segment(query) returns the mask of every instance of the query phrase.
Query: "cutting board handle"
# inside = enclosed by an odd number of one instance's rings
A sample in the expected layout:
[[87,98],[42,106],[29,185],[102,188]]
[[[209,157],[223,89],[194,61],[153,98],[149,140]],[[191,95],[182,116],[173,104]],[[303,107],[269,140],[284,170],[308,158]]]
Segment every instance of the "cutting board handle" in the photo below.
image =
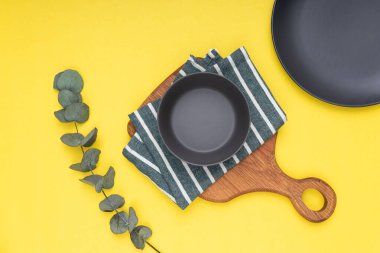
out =
[[[275,154],[276,134],[265,142],[262,146],[232,169],[202,193],[201,197],[209,201],[218,202],[224,202],[229,201],[243,194],[254,192],[272,192],[280,194],[289,198],[291,202],[299,214],[311,222],[321,222],[329,218],[334,212],[337,200],[335,192],[327,183],[320,179],[312,177],[303,179],[296,179],[289,176],[281,170],[276,161]],[[311,188],[315,189],[323,195],[324,201],[323,207],[317,211],[309,209],[302,199],[304,191]]]
[[[296,210],[305,218],[310,221],[315,222],[321,222],[327,219],[331,216],[334,211],[336,204],[336,195],[334,191],[327,183],[320,179],[312,177],[298,180],[289,177],[285,175],[290,186],[292,186],[282,190],[287,191],[283,194],[288,196]],[[304,202],[302,198],[303,192],[308,189],[314,189],[320,192],[324,199],[324,203],[323,207],[319,210],[310,210]]]

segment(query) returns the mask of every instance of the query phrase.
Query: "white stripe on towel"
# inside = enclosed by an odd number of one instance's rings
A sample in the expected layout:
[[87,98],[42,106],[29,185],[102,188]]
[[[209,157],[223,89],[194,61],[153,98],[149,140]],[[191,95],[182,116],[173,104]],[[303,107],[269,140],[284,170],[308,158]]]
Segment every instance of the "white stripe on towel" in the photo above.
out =
[[154,108],[152,104],[150,103],[149,102],[148,106],[155,118],[157,119],[157,113]]
[[214,64],[213,66],[216,70],[219,75],[224,76],[219,66],[217,65],[219,64]]
[[220,164],[219,162],[219,164],[222,169],[224,173],[227,173],[227,170],[222,161]]
[[247,93],[254,105],[256,107],[264,121],[265,121],[272,133],[274,134],[276,131],[266,115],[265,114],[255,98],[245,82],[230,55],[227,58],[232,66],[234,71],[243,87]]
[[187,172],[191,178],[196,187],[201,194],[204,191],[199,183],[195,177],[193,173],[187,163],[183,161],[181,161]]
[[206,70],[206,69],[202,67],[202,66],[195,62],[195,60],[191,57],[189,57],[189,60],[194,67],[203,72],[207,71]]
[[161,148],[155,139],[147,126],[138,111],[136,111],[135,114],[138,120],[146,132],[148,136],[151,140],[161,157],[169,171],[171,175],[188,204],[190,204],[191,200],[183,186],[177,177],[170,164],[163,152]]
[[245,59],[253,73],[256,79],[270,101],[274,107],[278,114],[279,114],[283,121],[284,122],[286,121],[286,117],[285,115],[270,93],[268,89],[265,84],[264,84],[262,79],[258,73],[256,69],[253,65],[244,47],[241,47],[240,49],[243,54]]
[[127,145],[125,148],[128,152],[147,165],[159,173],[161,173],[159,168],[154,164],[148,160],[132,149]]
[[215,179],[212,175],[208,168],[209,167],[203,166],[202,167],[212,183],[216,182],[215,181]]
[[177,203],[174,197],[161,188],[152,180],[151,180],[162,192],[166,195],[175,203]]
[[215,57],[214,53],[213,55],[211,48],[208,54],[213,60]]
[[179,72],[179,74],[183,75],[181,76],[186,76],[187,75],[185,71],[181,69]]
[[245,143],[244,141],[243,145],[246,150],[249,155],[252,151],[246,141]]
[[261,144],[265,143],[264,142],[264,141],[256,128],[253,124],[252,121],[250,125],[250,126],[256,137],[260,143]]
[[252,151],[246,142],[243,143],[245,144],[243,144],[245,148],[249,155],[250,154],[252,153]]
[[139,134],[136,132],[134,136],[141,142],[143,142]]
[[240,162],[236,155],[233,155],[233,158],[236,164],[238,164]]

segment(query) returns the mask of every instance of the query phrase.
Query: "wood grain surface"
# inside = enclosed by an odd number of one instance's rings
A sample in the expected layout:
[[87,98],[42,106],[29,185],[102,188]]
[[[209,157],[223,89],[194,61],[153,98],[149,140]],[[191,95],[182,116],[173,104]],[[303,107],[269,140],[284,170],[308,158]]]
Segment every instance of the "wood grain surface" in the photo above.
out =
[[[258,149],[229,171],[201,194],[200,197],[206,200],[214,202],[225,202],[244,194],[252,192],[271,192],[280,194],[289,198],[294,207],[303,217],[312,222],[321,222],[327,219],[333,214],[336,204],[336,195],[333,189],[327,183],[320,179],[311,177],[303,179],[295,179],[285,174],[279,167],[275,158],[275,147],[277,134],[268,140]],[[302,199],[302,195],[305,190],[310,188],[318,190],[324,196],[324,206],[319,210],[310,210],[304,203]],[[164,95],[167,89],[173,81],[181,68],[180,67],[165,79],[148,97],[142,104],[142,106],[157,99]],[[131,137],[136,131],[132,123],[128,121],[128,132]]]

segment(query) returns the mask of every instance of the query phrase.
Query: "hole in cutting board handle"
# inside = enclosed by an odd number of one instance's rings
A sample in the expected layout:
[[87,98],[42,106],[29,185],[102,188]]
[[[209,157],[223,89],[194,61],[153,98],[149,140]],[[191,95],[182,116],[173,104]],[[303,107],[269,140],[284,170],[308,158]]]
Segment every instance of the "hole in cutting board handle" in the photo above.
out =
[[318,189],[311,188],[307,188],[302,194],[302,199],[305,204],[309,209],[314,211],[318,211],[322,210],[325,204],[325,199],[322,194],[322,193],[317,190]]

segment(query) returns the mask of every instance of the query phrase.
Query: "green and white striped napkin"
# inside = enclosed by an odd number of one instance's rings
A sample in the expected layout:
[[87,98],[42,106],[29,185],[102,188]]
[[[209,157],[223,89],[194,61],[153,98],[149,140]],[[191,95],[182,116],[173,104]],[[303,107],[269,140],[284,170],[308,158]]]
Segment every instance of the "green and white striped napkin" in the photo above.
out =
[[213,183],[242,160],[253,152],[275,133],[286,121],[286,116],[276,101],[250,59],[244,47],[241,47],[226,58],[222,58],[214,48],[200,61],[192,55],[180,71],[176,79],[177,80],[191,73],[208,72],[222,75],[234,83],[242,92],[246,98],[249,106],[251,120],[250,129],[248,136],[242,148],[231,158],[216,165],[208,166],[197,166],[189,164],[175,157],[166,147],[158,131],[157,118],[157,113],[161,98],[128,115],[136,129],[136,133],[123,150],[124,156],[130,161],[144,174],[148,177],[170,198],[184,210],[190,203]]

